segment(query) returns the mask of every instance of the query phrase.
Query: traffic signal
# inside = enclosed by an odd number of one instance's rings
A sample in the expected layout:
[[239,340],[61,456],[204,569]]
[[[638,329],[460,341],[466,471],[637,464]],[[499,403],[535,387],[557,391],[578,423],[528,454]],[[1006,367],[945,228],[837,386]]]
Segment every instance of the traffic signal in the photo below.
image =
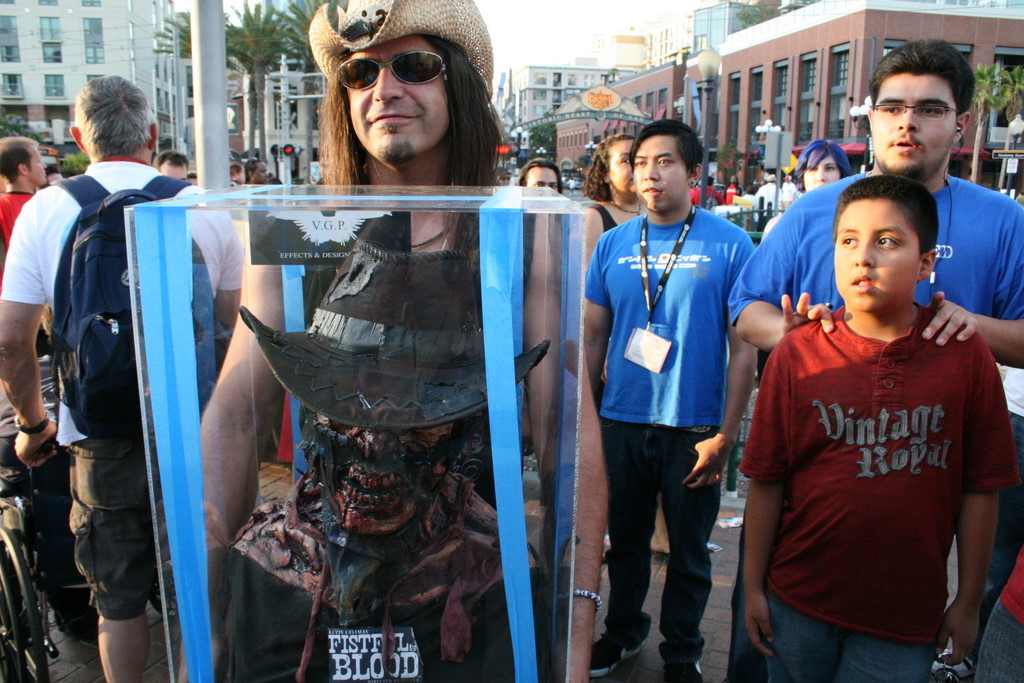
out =
[[281,150],[284,155],[289,156],[296,154],[296,146],[291,143],[287,143],[282,146]]
[[279,149],[278,145],[275,144],[270,148],[271,156],[272,157],[276,158],[278,155]]
[[497,146],[497,151],[499,155],[505,155],[509,154],[511,150],[511,146],[507,144],[502,144]]

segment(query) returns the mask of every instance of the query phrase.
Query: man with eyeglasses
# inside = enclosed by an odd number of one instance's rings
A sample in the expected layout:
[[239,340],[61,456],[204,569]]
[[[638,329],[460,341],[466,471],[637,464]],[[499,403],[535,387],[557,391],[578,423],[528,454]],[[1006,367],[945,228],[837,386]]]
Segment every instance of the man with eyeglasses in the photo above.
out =
[[[323,5],[310,26],[310,45],[318,64],[327,77],[327,91],[321,107],[323,177],[327,185],[449,186],[493,186],[497,181],[498,147],[506,137],[489,97],[494,67],[488,30],[472,0],[391,0],[385,3],[355,0],[335,16]],[[239,451],[237,433],[263,434],[280,423],[280,416],[262,410],[239,415],[237,398],[259,396],[259,402],[281,390],[268,367],[260,361],[253,335],[241,330],[228,353],[217,390],[203,417],[203,452],[227,454],[215,476],[254,485],[256,452]],[[585,490],[593,508],[579,515],[576,531],[571,663],[572,680],[585,681],[595,614],[605,522],[607,489],[595,412],[584,402],[581,432],[580,490]],[[416,217],[388,217],[360,229],[358,240],[383,250],[402,252],[397,259],[424,252],[466,251],[476,249],[476,228],[459,219],[452,226]],[[264,323],[277,329],[284,328],[281,308],[279,275],[267,269],[255,274],[245,305]],[[216,504],[224,527],[211,532],[224,548],[252,510],[252,503],[232,498]],[[431,293],[411,290],[405,293],[411,303]],[[543,375],[558,358],[552,356],[537,369]],[[477,480],[479,493],[490,474]],[[547,437],[534,429],[535,440]],[[224,579],[214,573],[212,584]],[[535,260],[533,272],[542,273]]]
[[[925,184],[937,202],[940,223],[935,273],[918,285],[916,300],[937,313],[922,335],[941,345],[982,333],[997,361],[1014,367],[1024,366],[1024,347],[1019,341],[1024,331],[1024,215],[1010,198],[962,179],[948,176],[950,150],[960,142],[971,118],[970,108],[975,85],[973,71],[962,54],[945,40],[911,40],[888,53],[877,65],[869,81],[873,108],[869,113],[875,158],[872,174],[895,174],[915,179]],[[730,310],[741,337],[769,352],[787,331],[811,321],[819,321],[828,332],[832,329],[830,308],[841,306],[833,268],[832,226],[838,194],[865,174],[857,174],[810,192],[785,213],[770,238],[765,240],[745,267],[730,297]],[[766,681],[763,662],[743,632],[742,560],[733,601],[733,641],[730,654],[729,681]],[[1022,497],[1018,487],[1000,494],[1004,505],[1008,496]],[[1015,503],[1017,520],[1024,511],[1024,503]],[[960,655],[946,663],[959,664]],[[1013,567],[1014,550],[1006,574]]]

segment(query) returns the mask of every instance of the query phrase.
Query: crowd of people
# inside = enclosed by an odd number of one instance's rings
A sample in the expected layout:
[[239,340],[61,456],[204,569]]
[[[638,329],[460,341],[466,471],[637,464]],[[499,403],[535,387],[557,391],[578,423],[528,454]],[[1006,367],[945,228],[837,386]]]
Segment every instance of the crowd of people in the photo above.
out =
[[[874,167],[854,175],[842,148],[827,139],[808,143],[785,182],[770,174],[748,195],[734,177],[723,194],[707,184],[700,138],[687,124],[665,119],[598,144],[582,190],[593,203],[585,212],[579,488],[568,665],[541,666],[576,683],[606,675],[642,649],[653,620],[643,610],[658,515],[668,556],[659,627],[666,682],[700,682],[705,641],[700,626],[713,581],[707,545],[719,509],[721,477],[753,390],[758,349],[768,354],[740,470],[751,479],[734,594],[728,678],[733,683],[804,681],[924,681],[945,668],[985,683],[1019,680],[1024,667],[1024,369],[1024,211],[1012,199],[947,174],[950,152],[971,120],[974,74],[959,50],[943,40],[917,40],[889,50],[870,76]],[[339,625],[378,634],[387,659],[415,627],[423,681],[513,680],[512,639],[503,597],[493,490],[480,475],[456,467],[469,442],[489,458],[475,223],[426,215],[384,217],[367,224],[343,264],[304,293],[313,318],[304,331],[284,333],[281,269],[267,268],[245,281],[242,248],[231,223],[212,215],[192,226],[223,348],[203,420],[204,475],[216,495],[206,490],[217,678],[242,681],[325,676]],[[72,136],[91,161],[83,180],[51,183],[33,140],[0,139],[2,282],[0,293],[0,480],[13,486],[47,465],[70,471],[69,525],[46,532],[73,538],[77,574],[52,589],[59,622],[71,635],[97,641],[106,678],[114,682],[142,680],[149,634],[144,614],[157,570],[143,424],[116,435],[80,420],[49,388],[43,316],[62,296],[63,251],[85,211],[71,188],[95,181],[108,193],[148,187],[157,176],[172,178],[166,197],[198,192],[184,154],[156,149],[157,127],[144,93],[123,77],[100,77],[79,92]],[[321,8],[310,29],[310,43],[328,86],[322,105],[323,181],[332,186],[493,186],[504,133],[489,97],[493,72],[489,33],[473,1],[396,0],[378,23],[360,19],[370,0],[354,0],[336,19]],[[312,465],[286,497],[259,504],[257,439],[238,439],[277,430],[281,413],[251,407],[277,405],[286,390],[301,404],[302,442]],[[561,360],[530,325],[515,376],[529,388],[530,416],[550,398],[545,378]],[[703,206],[749,196],[785,210],[756,249],[747,233]],[[532,159],[521,168],[517,185],[563,191],[560,169],[548,159]],[[232,184],[271,184],[266,161],[229,154]],[[526,300],[537,301],[552,261],[535,235],[526,282]],[[58,592],[84,580],[91,593],[91,609]],[[957,591],[947,595],[946,559],[957,544]],[[599,588],[602,556],[608,565],[607,610]],[[552,447],[538,428],[533,435],[542,457]],[[239,580],[274,603],[237,593]]]

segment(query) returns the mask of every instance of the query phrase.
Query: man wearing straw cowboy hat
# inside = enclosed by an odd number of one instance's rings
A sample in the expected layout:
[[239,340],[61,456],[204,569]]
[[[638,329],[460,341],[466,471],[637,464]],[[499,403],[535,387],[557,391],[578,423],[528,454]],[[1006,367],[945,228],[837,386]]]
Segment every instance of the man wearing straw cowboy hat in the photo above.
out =
[[[490,186],[495,184],[499,145],[505,137],[489,98],[493,66],[489,33],[473,0],[353,0],[335,23],[324,5],[310,27],[310,43],[319,66],[328,78],[321,114],[322,165],[325,184],[419,186],[425,185]],[[578,516],[574,586],[571,671],[573,680],[586,681],[595,610],[589,596],[596,598],[605,521],[607,489],[595,413],[585,401],[580,445],[579,490],[585,490],[593,508]],[[217,392],[230,397],[220,402],[216,393],[203,419],[204,447],[235,456],[217,463],[218,471],[207,470],[208,478],[244,481],[254,489],[253,457],[239,457],[236,433],[260,433],[263,425],[246,423],[274,419],[260,411],[238,410],[230,398],[280,390],[266,365],[249,363],[259,352],[255,338],[243,330],[232,343]],[[467,231],[414,216],[399,245],[385,245],[411,252],[472,248]],[[283,329],[280,307],[262,293],[279,290],[278,275],[267,268],[250,280],[247,304],[257,318],[270,328]],[[232,500],[210,502],[213,514],[221,513],[228,543],[253,508]],[[232,429],[207,428],[207,424],[230,424]],[[537,371],[557,360],[549,358]]]

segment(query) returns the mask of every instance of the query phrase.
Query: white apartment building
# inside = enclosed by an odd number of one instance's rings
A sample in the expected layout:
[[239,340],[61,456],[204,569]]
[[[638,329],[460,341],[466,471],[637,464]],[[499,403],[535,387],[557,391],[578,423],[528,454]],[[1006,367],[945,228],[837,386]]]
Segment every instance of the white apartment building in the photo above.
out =
[[175,61],[172,55],[155,53],[156,35],[174,14],[173,0],[0,0],[0,106],[6,114],[20,116],[49,143],[66,152],[76,151],[66,128],[73,122],[73,105],[75,96],[88,80],[103,75],[119,75],[136,83],[148,97],[157,114],[162,148],[174,146],[181,132],[175,116]]

